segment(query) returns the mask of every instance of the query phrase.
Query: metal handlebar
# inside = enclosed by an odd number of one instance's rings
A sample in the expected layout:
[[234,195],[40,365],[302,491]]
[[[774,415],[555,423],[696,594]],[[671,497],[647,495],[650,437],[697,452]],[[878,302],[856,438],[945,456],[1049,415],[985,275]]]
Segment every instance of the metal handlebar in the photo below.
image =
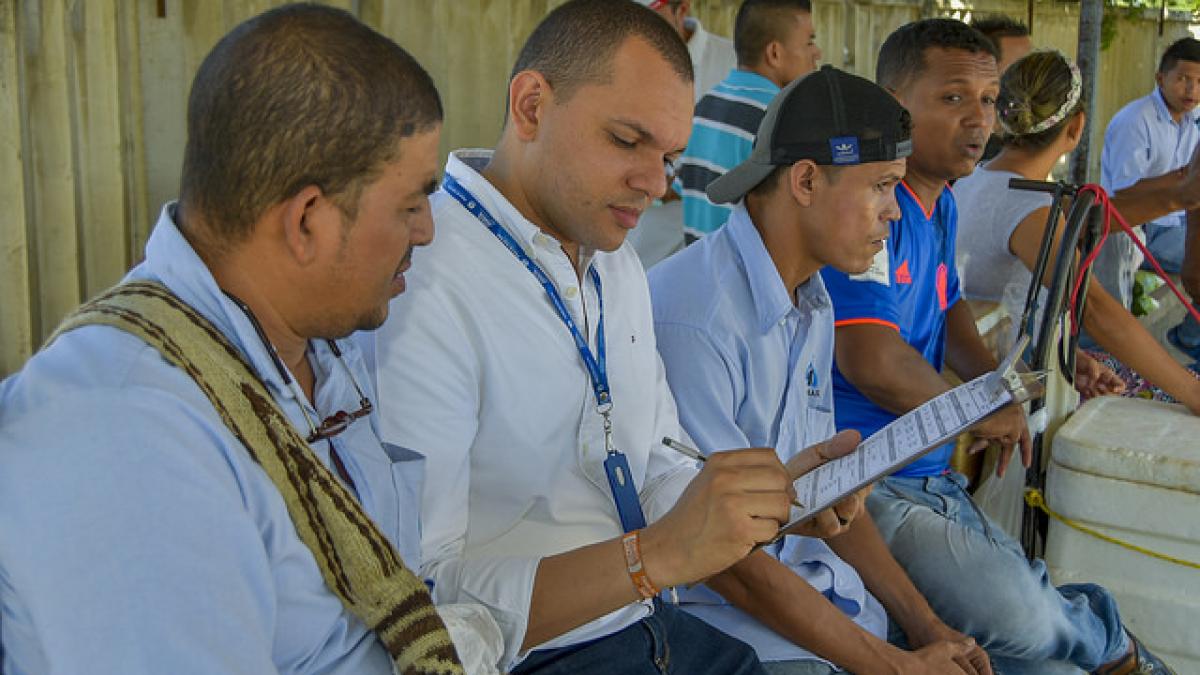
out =
[[[1080,187],[1063,183],[1011,178],[1009,189],[1050,193],[1053,197],[1018,332],[1017,339],[1024,333],[1033,338],[1029,363],[1031,370],[1045,370],[1049,364],[1059,322],[1067,308],[1070,294],[1080,273],[1080,261],[1088,256],[1097,244],[1103,214],[1096,206],[1096,195],[1091,192],[1080,192]],[[1041,554],[1048,525],[1046,518],[1038,509],[1024,505],[1020,540],[1026,553],[1031,560]],[[1062,202],[1065,197],[1072,197],[1046,297],[1046,303],[1039,326],[1035,324],[1039,294],[1049,265],[1050,251],[1059,226]],[[1045,476],[1042,467],[1044,432],[1039,432],[1032,439],[1032,462],[1026,477],[1026,487],[1044,490]],[[1070,336],[1065,346],[1060,341],[1060,367],[1065,378],[1073,384],[1077,336]],[[1083,270],[1084,282],[1075,312],[1079,320],[1082,316],[1090,270]],[[1036,399],[1029,404],[1031,416],[1045,407],[1044,400]]]

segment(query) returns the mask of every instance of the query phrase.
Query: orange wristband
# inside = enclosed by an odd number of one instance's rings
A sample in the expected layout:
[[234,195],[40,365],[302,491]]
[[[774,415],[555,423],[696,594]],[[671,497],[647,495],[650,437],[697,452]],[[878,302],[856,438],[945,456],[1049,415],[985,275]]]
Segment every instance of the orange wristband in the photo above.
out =
[[657,596],[660,592],[646,574],[641,560],[640,541],[640,530],[635,530],[622,536],[623,549],[629,575],[635,587],[644,599],[651,599]]

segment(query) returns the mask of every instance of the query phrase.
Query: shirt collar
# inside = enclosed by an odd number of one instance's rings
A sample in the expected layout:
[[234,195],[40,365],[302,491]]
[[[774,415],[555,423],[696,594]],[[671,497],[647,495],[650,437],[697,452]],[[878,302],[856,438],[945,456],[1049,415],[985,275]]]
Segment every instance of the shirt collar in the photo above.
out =
[[[1157,86],[1151,96],[1158,119],[1163,122],[1175,125],[1176,123],[1172,117],[1166,103],[1160,88]],[[1195,124],[1198,112],[1194,109],[1182,115],[1179,124],[1187,123]]]
[[743,266],[750,289],[761,332],[766,333],[796,309],[781,277],[743,203],[739,203],[732,212],[725,227]]
[[763,90],[774,93],[778,93],[781,89],[777,84],[766,77],[756,72],[749,70],[745,70],[739,67],[732,70],[726,78],[725,83],[732,87]]
[[[445,173],[452,176],[470,192],[487,210],[521,245],[531,258],[536,258],[535,251],[546,251],[566,256],[557,240],[544,232],[522,214],[480,173],[492,157],[493,151],[489,149],[471,148],[457,150],[449,154],[445,168]],[[579,259],[580,269],[587,270],[597,252],[581,246]]]
[[687,47],[693,64],[698,63],[707,48],[709,40],[709,34],[703,27],[700,21],[694,17],[688,16],[684,21],[685,28],[691,30],[692,34],[687,43]]
[[[295,398],[293,390],[283,381],[266,346],[243,311],[223,293],[210,271],[180,230],[175,220],[177,209],[176,201],[164,206],[147,242],[145,260],[130,273],[129,279],[154,279],[164,284],[178,297],[205,317],[241,351],[261,379],[273,387],[276,397]],[[328,347],[323,341],[311,341],[309,346],[323,356]]]

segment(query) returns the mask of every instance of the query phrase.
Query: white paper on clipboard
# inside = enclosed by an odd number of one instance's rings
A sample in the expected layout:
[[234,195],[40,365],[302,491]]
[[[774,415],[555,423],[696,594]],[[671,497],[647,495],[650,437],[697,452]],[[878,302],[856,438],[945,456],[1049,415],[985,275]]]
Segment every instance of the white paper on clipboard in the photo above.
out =
[[792,506],[789,523],[780,529],[780,534],[836,503],[845,497],[888,475],[948,442],[1014,400],[1013,391],[1019,385],[1032,386],[1038,377],[1019,374],[1020,359],[1026,340],[1021,340],[996,371],[989,372],[936,397],[895,420],[865,440],[851,453],[821,466],[794,481],[797,499],[805,508]]

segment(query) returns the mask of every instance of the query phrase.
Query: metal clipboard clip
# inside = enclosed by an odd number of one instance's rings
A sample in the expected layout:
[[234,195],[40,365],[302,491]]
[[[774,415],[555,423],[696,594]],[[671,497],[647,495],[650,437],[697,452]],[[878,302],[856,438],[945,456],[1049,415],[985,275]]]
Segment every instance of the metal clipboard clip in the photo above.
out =
[[1031,371],[1021,357],[1030,339],[1028,335],[1022,335],[1014,346],[1012,350],[996,370],[1000,383],[1011,396],[1014,402],[1020,404],[1043,396],[1045,392],[1045,381],[1048,375],[1048,370]]

